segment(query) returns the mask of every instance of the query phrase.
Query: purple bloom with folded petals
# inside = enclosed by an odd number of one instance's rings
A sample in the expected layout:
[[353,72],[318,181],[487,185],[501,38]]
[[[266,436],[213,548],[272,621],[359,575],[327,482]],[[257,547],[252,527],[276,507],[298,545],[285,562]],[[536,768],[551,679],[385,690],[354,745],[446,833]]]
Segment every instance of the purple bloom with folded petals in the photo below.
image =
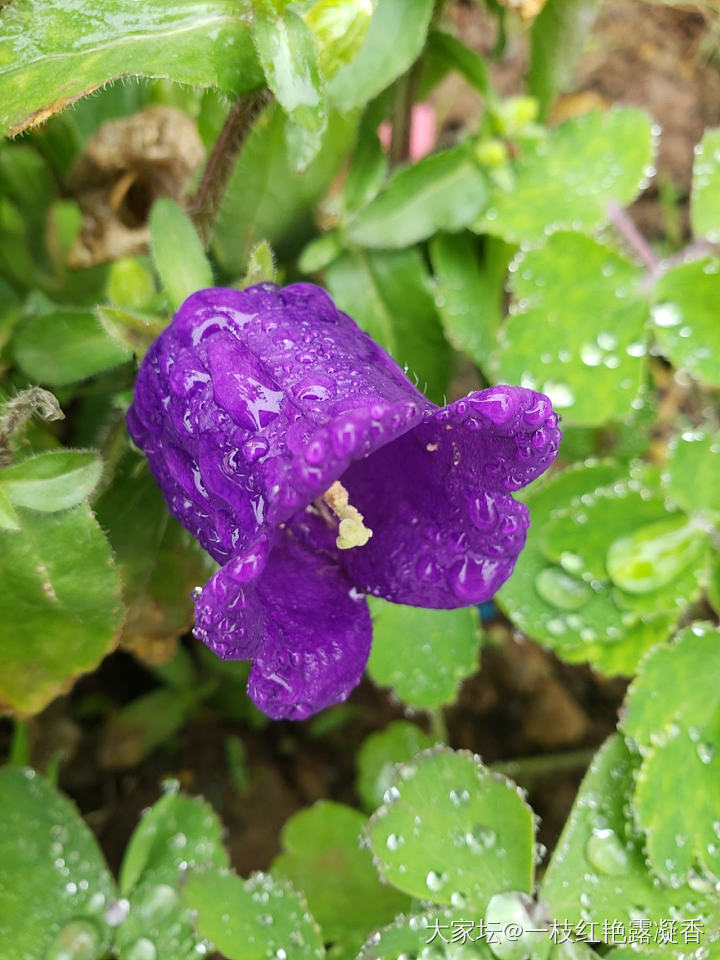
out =
[[[543,395],[521,387],[499,386],[476,392],[441,409],[426,399],[388,355],[316,286],[302,283],[283,288],[266,283],[240,291],[219,288],[200,291],[189,298],[143,359],[128,420],[131,436],[146,455],[170,509],[221,566],[196,598],[195,634],[224,659],[252,659],[248,690],[255,703],[271,717],[301,719],[346,697],[361,679],[370,649],[371,625],[365,594],[411,605],[446,609],[480,603],[492,597],[511,572],[524,543],[529,521],[527,508],[510,495],[541,474],[556,456],[560,435],[550,401]],[[351,549],[342,549],[330,489],[343,493],[366,533]]]

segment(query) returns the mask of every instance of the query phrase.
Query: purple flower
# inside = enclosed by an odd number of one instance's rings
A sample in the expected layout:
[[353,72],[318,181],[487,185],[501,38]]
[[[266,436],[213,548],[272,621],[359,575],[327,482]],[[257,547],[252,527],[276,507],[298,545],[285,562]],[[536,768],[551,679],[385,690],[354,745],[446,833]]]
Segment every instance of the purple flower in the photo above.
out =
[[281,289],[267,283],[240,291],[216,288],[198,292],[187,300],[143,360],[128,417],[129,432],[146,455],[170,509],[222,567],[197,595],[195,633],[223,659],[252,659],[249,695],[271,717],[300,719],[345,698],[362,677],[371,642],[371,624],[365,594],[428,608],[453,608],[487,601],[509,576],[525,540],[529,510],[510,495],[543,472],[556,456],[560,435],[550,401],[543,395],[520,387],[496,386],[439,408],[419,393],[391,358],[335,306],[325,290],[304,282]]

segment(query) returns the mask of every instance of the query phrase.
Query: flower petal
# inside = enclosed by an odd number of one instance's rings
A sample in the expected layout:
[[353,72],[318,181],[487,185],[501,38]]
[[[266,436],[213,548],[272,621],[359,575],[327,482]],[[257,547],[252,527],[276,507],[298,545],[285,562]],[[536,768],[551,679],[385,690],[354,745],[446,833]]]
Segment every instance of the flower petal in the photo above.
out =
[[148,352],[141,366],[127,423],[134,441],[144,450],[172,511],[220,563],[248,547],[262,531],[285,521],[325,491],[351,463],[414,427],[433,406],[420,394],[390,357],[334,305],[327,293],[312,284],[297,284],[281,289],[267,283],[241,291],[217,288],[192,295]]
[[247,690],[261,711],[274,718],[302,719],[347,697],[361,679],[370,650],[371,624],[367,603],[338,564],[333,532],[318,517],[306,512],[279,531],[271,548],[268,539],[261,538],[251,549],[230,561],[208,582],[196,602],[195,635],[205,642],[223,659],[254,659]]
[[556,456],[560,435],[550,402],[545,396],[520,387],[498,386],[474,394],[427,415],[422,424],[366,458],[353,464],[341,478],[353,505],[359,509],[374,535],[365,546],[346,551],[341,561],[360,590],[397,602],[426,607],[451,608],[483,602],[491,597],[509,576],[525,541],[529,520],[527,508],[509,495],[542,473]]

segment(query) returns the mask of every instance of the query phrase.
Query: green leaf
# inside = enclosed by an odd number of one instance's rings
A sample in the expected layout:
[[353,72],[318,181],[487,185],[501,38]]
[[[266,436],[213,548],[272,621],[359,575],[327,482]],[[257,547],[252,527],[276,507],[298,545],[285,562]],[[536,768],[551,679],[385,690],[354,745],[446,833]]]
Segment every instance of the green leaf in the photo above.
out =
[[[619,922],[627,929],[642,917],[656,924],[662,919],[677,916],[684,918],[704,916],[706,932],[719,929],[720,907],[716,899],[682,884],[675,888],[658,883],[647,870],[642,841],[627,820],[626,813],[632,797],[635,762],[621,738],[613,735],[600,749],[584,779],[570,815],[547,869],[539,894],[552,915],[575,926],[582,921],[596,923],[591,940],[602,939],[603,923]],[[687,948],[678,937],[678,943],[664,946],[670,955],[685,952]],[[663,797],[664,806],[674,808],[677,802],[674,792]]]
[[99,481],[102,471],[102,462],[97,454],[90,451],[59,450],[40,454],[13,465],[0,469],[0,487],[15,506],[25,507],[44,512],[54,512],[76,506],[88,497]]
[[[71,802],[61,795],[44,779],[31,770],[6,767],[0,771],[0,857],[2,861],[3,881],[0,887],[0,942],[7,957],[58,958],[81,957],[85,960],[98,960],[107,955],[112,933],[103,918],[104,909],[115,893],[114,883],[95,838]],[[83,945],[82,953],[60,952],[60,946]]]
[[143,357],[152,343],[167,324],[167,319],[157,314],[133,312],[120,308],[106,305],[98,305],[96,312],[100,325],[108,336],[123,349],[131,352],[139,358]]
[[131,354],[108,336],[92,313],[75,310],[55,310],[50,313],[34,317],[19,325],[13,343],[15,358],[21,368],[32,380],[54,386],[67,385],[113,368],[129,359]]
[[225,272],[233,276],[244,274],[251,249],[264,239],[274,247],[313,206],[331,183],[352,147],[356,130],[356,116],[345,117],[331,111],[319,154],[301,175],[293,170],[285,143],[285,129],[288,122],[278,105],[273,105],[258,119],[236,164],[219,212],[212,243],[212,249]]
[[720,128],[712,128],[705,131],[702,139],[695,149],[693,168],[691,219],[693,232],[696,237],[706,239],[713,243],[720,242]]
[[198,290],[213,286],[212,271],[195,228],[185,212],[170,198],[162,198],[155,201],[150,216],[150,245],[154,264],[174,310],[178,309],[187,297]]
[[443,337],[433,299],[429,289],[429,276],[419,248],[395,251],[375,251],[349,250],[326,268],[325,277],[328,288],[335,302],[392,355],[399,364],[408,368],[409,375],[416,378],[419,387],[433,400],[442,403],[449,375],[450,351]]
[[364,0],[316,0],[302,15],[314,37],[317,50],[318,62],[322,76],[331,79],[339,69],[352,61],[358,53],[364,41],[372,14],[372,6]]
[[534,831],[533,814],[514,785],[499,775],[491,773],[471,753],[436,747],[419,755],[411,763],[400,766],[388,802],[372,816],[368,831],[372,850],[382,876],[395,887],[424,900],[466,908],[476,913],[483,912],[492,896],[501,891],[531,891],[534,871]]
[[541,118],[546,118],[557,93],[565,90],[572,84],[575,65],[582,52],[587,34],[595,18],[596,6],[594,0],[548,0],[533,21],[530,33],[530,62],[527,78],[528,92],[539,101]]
[[146,660],[155,660],[167,650],[168,644],[187,630],[192,623],[193,613],[191,595],[193,588],[205,582],[214,571],[214,563],[197,542],[168,512],[154,477],[150,473],[146,459],[129,452],[118,464],[112,483],[95,504],[98,520],[107,532],[122,574],[123,590],[127,611],[122,634],[123,643],[135,650]]
[[104,769],[118,770],[135,768],[156,748],[167,744],[189,719],[198,699],[193,690],[180,691],[172,689],[161,688],[137,697],[122,707],[109,718],[103,731],[101,744],[98,752],[101,765]]
[[720,875],[720,849],[717,824],[720,820],[720,803],[717,786],[720,780],[720,690],[716,679],[720,674],[720,632],[699,623],[681,632],[672,644],[658,648],[648,655],[628,692],[622,725],[624,733],[641,752],[642,758],[633,799],[634,820],[646,834],[647,852],[653,871],[667,883],[683,882],[698,869],[718,879]]
[[21,529],[19,519],[15,510],[6,493],[0,484],[0,530],[18,531]]
[[670,445],[668,459],[663,477],[664,486],[670,498],[687,513],[696,513],[716,522],[720,517],[720,434],[701,430],[687,430],[673,439]]
[[591,112],[569,120],[549,132],[544,139],[523,141],[512,188],[494,187],[487,210],[476,222],[473,229],[481,233],[492,233],[513,242],[537,242],[549,232],[561,229],[591,231],[608,222],[608,205],[613,202],[622,206],[631,202],[637,194],[652,156],[651,121],[645,114],[635,109],[621,108],[603,112]]
[[386,602],[372,598],[371,606],[373,617],[373,644],[368,665],[368,673],[377,685],[392,687],[395,694],[409,706],[421,709],[430,709],[455,702],[461,682],[478,670],[480,638],[476,613],[471,607],[452,610],[432,610]]
[[[517,627],[549,647],[569,662],[589,662],[607,674],[632,674],[640,658],[648,648],[666,638],[681,609],[675,609],[674,585],[661,595],[665,604],[673,607],[674,613],[650,613],[623,608],[617,602],[619,591],[612,587],[602,566],[614,533],[604,538],[604,525],[610,491],[617,484],[617,496],[629,493],[618,465],[611,461],[591,461],[555,474],[532,487],[524,498],[531,511],[531,524],[526,544],[507,583],[502,587],[497,597],[502,608]],[[664,508],[655,499],[648,514],[649,518],[665,516]],[[633,515],[632,510],[620,506],[620,532]],[[693,576],[691,584],[684,583],[685,595],[694,595],[699,588]],[[588,532],[588,505],[593,506],[592,537]],[[586,579],[594,580],[593,570],[600,573],[588,593],[584,588]],[[559,524],[557,539],[548,535],[554,524]],[[588,537],[596,547],[585,548]]]
[[292,122],[309,131],[320,133],[327,125],[327,107],[323,82],[318,68],[312,34],[299,14],[292,9],[286,8],[281,13],[262,9],[256,10],[253,23],[254,38],[260,61],[269,87]]
[[262,85],[262,73],[257,62],[248,27],[247,9],[233,0],[181,0],[169,6],[160,0],[149,0],[140,6],[132,0],[105,0],[101,7],[90,10],[74,5],[49,4],[41,0],[15,0],[0,11],[0,133],[14,134],[42,122],[64,107],[115,78],[137,75],[169,78],[177,82],[201,86],[217,86],[226,93],[237,96]]
[[432,30],[428,37],[428,51],[440,58],[449,68],[457,70],[478,92],[486,96],[490,95],[490,83],[486,64],[482,58],[453,35],[439,30]]
[[435,277],[435,302],[448,340],[453,347],[465,353],[481,367],[487,370],[504,314],[504,282],[512,248],[499,239],[487,237],[483,247],[481,260],[477,239],[467,232],[453,235],[439,234],[430,242],[430,254]]
[[272,866],[273,877],[286,877],[306,899],[311,912],[320,925],[325,939],[342,944],[345,949],[359,949],[370,931],[389,922],[399,912],[410,907],[408,898],[380,882],[369,851],[360,845],[366,823],[366,816],[351,808],[331,801],[321,800],[309,808],[299,811],[285,825],[281,836],[282,852],[274,860]]
[[127,846],[120,871],[119,884],[121,894],[126,897],[148,872],[166,883],[175,884],[179,875],[191,862],[198,867],[209,865],[221,867],[228,864],[227,854],[222,845],[222,825],[211,807],[203,800],[180,793],[176,780],[165,783],[165,792],[143,817],[135,829]]
[[485,177],[465,148],[461,146],[427,156],[416,163],[399,169],[368,206],[361,210],[347,228],[347,238],[360,246],[376,248],[390,248],[405,247],[430,236],[438,230],[456,231],[472,223],[486,203],[488,194]]
[[386,178],[389,164],[387,155],[380,141],[372,111],[368,111],[363,117],[359,127],[357,141],[348,172],[342,190],[342,202],[345,212],[351,214],[367,206],[379,192]]
[[38,712],[60,693],[68,689],[77,675],[93,668],[111,648],[121,622],[118,575],[112,564],[109,545],[87,505],[82,504],[68,511],[46,515],[18,507],[22,533],[0,532],[0,646],[3,669],[0,681],[0,704],[23,715]]
[[142,310],[149,307],[155,295],[155,283],[151,272],[146,267],[141,260],[135,257],[124,257],[113,262],[110,266],[107,287],[107,294],[112,303],[130,310]]
[[122,895],[129,898],[130,908],[128,917],[118,930],[116,942],[120,957],[133,958],[136,949],[141,960],[146,956],[136,945],[142,939],[149,940],[154,947],[153,960],[182,960],[197,957],[197,952],[193,952],[198,939],[189,909],[183,903],[178,892],[178,882],[188,869],[225,868],[228,864],[227,854],[222,845],[222,825],[211,807],[202,800],[179,793],[177,781],[165,784],[165,793],[144,816],[131,836],[120,871],[120,890]]
[[414,724],[403,720],[398,720],[390,724],[384,729],[371,734],[364,740],[357,754],[356,761],[357,770],[356,789],[366,810],[373,811],[382,804],[386,792],[390,787],[395,774],[395,764],[409,760],[417,753],[433,745],[434,738],[424,732]]
[[201,935],[214,943],[215,947],[229,960],[265,960],[269,957],[286,957],[290,960],[321,960],[325,955],[320,929],[307,911],[306,903],[289,885],[262,873],[256,873],[244,881],[229,871],[207,870],[194,872],[189,876],[182,890],[184,900],[191,909],[197,911],[196,926]]
[[677,578],[692,563],[700,563],[706,548],[707,535],[684,516],[675,516],[643,527],[626,536],[619,538],[612,543],[607,554],[607,570],[611,580],[621,589],[632,594],[643,594],[658,590]]
[[267,241],[261,241],[251,250],[245,275],[242,281],[242,288],[264,282],[273,283],[278,282],[278,277],[273,252]]
[[[437,913],[398,917],[393,923],[373,934],[362,948],[356,960],[396,960],[415,957],[437,960],[494,960],[494,955],[486,940],[477,934],[476,922],[458,912],[457,916],[444,912]],[[462,929],[469,930],[468,940],[463,944]],[[437,923],[439,937],[435,932]]]
[[536,387],[548,395],[572,424],[598,425],[630,415],[644,385],[646,373],[645,345],[646,299],[640,287],[641,273],[634,265],[609,248],[582,234],[559,232],[550,237],[544,247],[525,253],[511,267],[515,308],[501,332],[498,350],[493,362],[493,375],[499,381]]
[[695,379],[712,386],[720,386],[720,328],[717,323],[717,305],[720,294],[720,260],[711,257],[674,267],[661,276],[655,286],[652,314],[659,350],[674,366],[686,369]]
[[355,59],[336,74],[328,86],[328,92],[332,103],[340,110],[344,112],[370,101],[410,68],[422,51],[433,10],[433,0],[379,0],[366,33],[364,43]]

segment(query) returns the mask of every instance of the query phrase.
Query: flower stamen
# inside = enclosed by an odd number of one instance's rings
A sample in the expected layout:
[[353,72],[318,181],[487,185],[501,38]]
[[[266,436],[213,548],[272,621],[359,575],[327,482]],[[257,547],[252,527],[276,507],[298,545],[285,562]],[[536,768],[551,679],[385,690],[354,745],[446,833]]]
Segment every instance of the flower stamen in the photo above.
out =
[[323,495],[322,500],[332,511],[339,520],[338,535],[335,543],[339,549],[343,550],[365,545],[373,534],[372,530],[365,526],[363,515],[349,503],[349,494],[340,481],[335,481]]

